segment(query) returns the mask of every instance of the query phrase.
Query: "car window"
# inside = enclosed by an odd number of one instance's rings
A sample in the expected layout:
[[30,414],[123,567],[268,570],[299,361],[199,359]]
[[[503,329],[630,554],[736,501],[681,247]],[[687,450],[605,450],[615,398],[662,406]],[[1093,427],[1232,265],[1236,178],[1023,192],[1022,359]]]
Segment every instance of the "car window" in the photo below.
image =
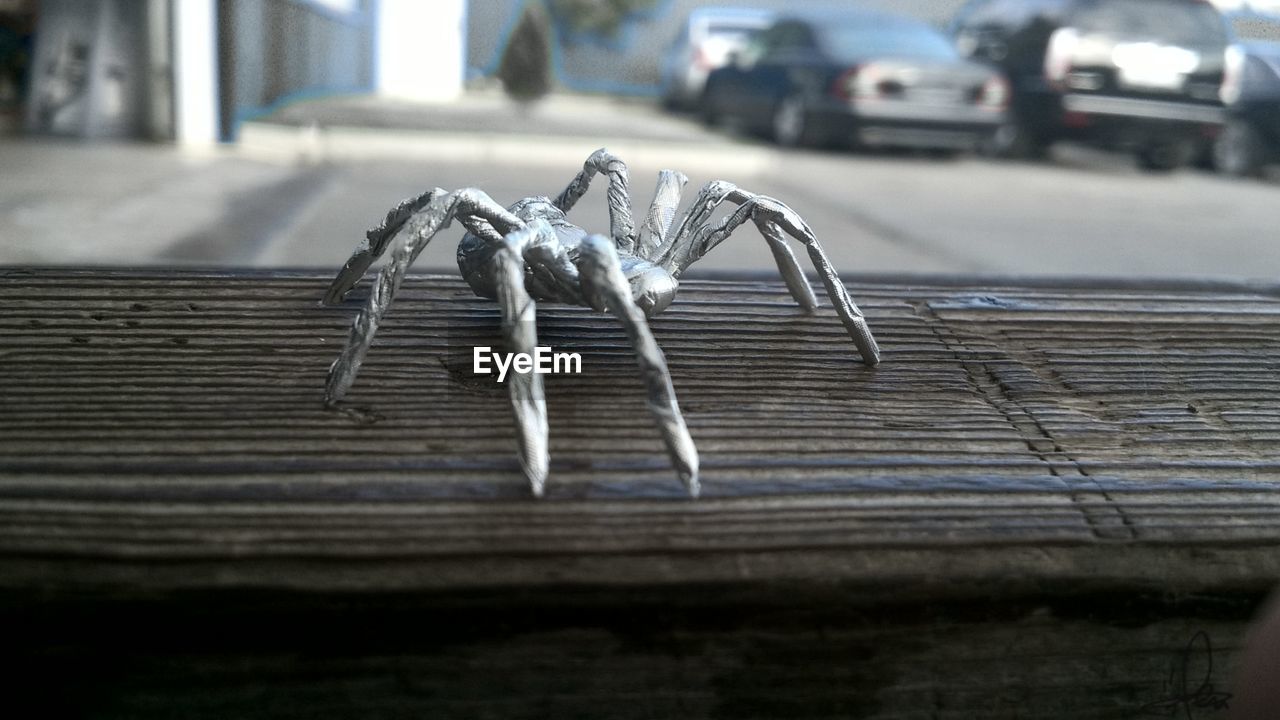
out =
[[780,24],[775,27],[772,40],[763,57],[767,60],[774,60],[786,57],[791,57],[812,47],[812,39],[811,34],[807,27],[799,23],[791,22]]
[[854,59],[873,56],[907,57],[951,60],[958,57],[957,51],[949,39],[940,33],[926,26],[868,23],[864,24],[829,26],[823,29],[823,47],[834,57],[842,59]]
[[992,28],[1008,28],[1015,29],[1024,27],[1037,17],[1049,16],[1054,17],[1062,13],[1063,0],[979,0],[966,6],[957,16],[951,28],[952,32],[965,29]]
[[986,26],[992,26],[1015,25],[1020,23],[1021,19],[1029,13],[1031,4],[1020,0],[989,0],[969,5],[957,20],[957,25],[964,28],[970,28]]
[[1225,46],[1227,39],[1225,26],[1217,10],[1210,3],[1179,0],[1103,0],[1082,5],[1073,19],[1073,24],[1082,31],[1116,37],[1204,47]]
[[753,25],[736,24],[728,22],[716,22],[707,26],[706,31],[707,36],[723,37],[736,40],[744,40],[760,33],[761,29],[759,26]]
[[749,67],[757,63],[763,58],[772,53],[778,42],[780,32],[784,30],[784,26],[776,25],[762,32],[751,36],[746,46],[740,54],[741,62],[744,66]]

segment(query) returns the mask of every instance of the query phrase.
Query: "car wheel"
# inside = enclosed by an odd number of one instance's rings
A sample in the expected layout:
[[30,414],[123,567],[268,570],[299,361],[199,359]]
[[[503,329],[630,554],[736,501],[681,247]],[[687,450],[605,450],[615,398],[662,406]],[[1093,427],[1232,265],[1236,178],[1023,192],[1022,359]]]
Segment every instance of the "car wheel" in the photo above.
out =
[[1153,173],[1168,173],[1182,167],[1190,158],[1192,151],[1188,142],[1167,141],[1165,142],[1154,142],[1138,149],[1138,153],[1135,157],[1138,161],[1138,167]]
[[1216,170],[1227,175],[1243,177],[1260,175],[1263,167],[1263,158],[1264,148],[1257,132],[1249,123],[1239,120],[1232,120],[1226,125],[1214,143],[1212,150],[1213,164]]
[[1003,124],[993,133],[980,143],[978,152],[989,157],[1017,160],[1038,160],[1047,157],[1050,143],[1044,138],[1033,132],[1025,125],[1015,120],[1012,120]]
[[772,137],[777,144],[786,147],[796,147],[813,144],[806,111],[802,97],[793,93],[784,98],[775,108],[772,119]]
[[1136,160],[1139,168],[1152,172],[1169,172],[1177,169],[1187,163],[1193,151],[1190,143],[1183,141],[1157,141],[1141,147],[1136,154]]
[[699,115],[704,125],[711,128],[718,127],[722,122],[722,115],[719,109],[719,102],[718,95],[720,94],[713,89],[707,89],[703,94],[698,104]]

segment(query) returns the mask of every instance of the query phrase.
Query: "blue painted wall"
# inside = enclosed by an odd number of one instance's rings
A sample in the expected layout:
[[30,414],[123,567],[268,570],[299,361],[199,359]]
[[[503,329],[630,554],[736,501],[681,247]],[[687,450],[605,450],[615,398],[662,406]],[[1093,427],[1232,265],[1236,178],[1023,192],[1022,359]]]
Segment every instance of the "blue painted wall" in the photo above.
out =
[[218,9],[220,114],[223,140],[233,139],[239,123],[267,113],[280,104],[301,98],[333,94],[371,91],[375,83],[373,58],[376,0],[360,0],[350,3],[351,10],[334,9],[328,5],[307,0],[219,0]]

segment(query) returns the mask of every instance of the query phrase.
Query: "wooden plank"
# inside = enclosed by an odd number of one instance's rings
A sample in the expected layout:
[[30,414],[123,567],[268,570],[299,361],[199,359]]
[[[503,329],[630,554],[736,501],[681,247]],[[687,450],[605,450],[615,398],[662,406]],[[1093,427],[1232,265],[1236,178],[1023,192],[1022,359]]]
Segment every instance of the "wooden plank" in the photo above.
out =
[[[631,591],[625,599],[562,591],[539,597],[507,593],[448,597],[272,596],[229,599],[204,593],[131,604],[100,602],[89,609],[47,603],[7,617],[6,647],[26,654],[7,673],[10,704],[29,698],[51,716],[117,718],[299,718],[338,717],[521,718],[868,718],[878,720],[928,720],[1088,718],[1124,720],[1149,716],[1142,709],[1170,698],[1180,682],[1169,678],[1193,637],[1209,638],[1211,655],[1195,644],[1187,679],[1194,690],[1206,679],[1215,693],[1230,693],[1234,657],[1239,655],[1241,619],[1250,609],[1240,603],[1201,600],[1174,604],[1135,595],[1084,598],[1067,593],[1033,602],[988,600],[940,607],[896,602],[874,611],[842,603],[816,605],[797,592],[790,603],[759,604],[756,598],[698,589],[661,597]],[[1194,719],[1228,717],[1208,703],[1191,708]]]
[[[863,369],[833,314],[801,316],[777,281],[689,280],[673,308],[652,323],[704,461],[704,498],[684,498],[646,412],[625,335],[607,318],[579,308],[544,307],[539,326],[547,344],[584,353],[584,376],[549,378],[553,472],[546,499],[532,500],[515,462],[510,413],[501,386],[468,373],[471,345],[497,342],[497,310],[451,277],[411,277],[381,332],[349,399],[377,417],[367,424],[322,408],[323,379],[358,305],[317,307],[328,277],[308,273],[16,270],[0,273],[0,611],[6,621],[9,703],[72,718],[426,717],[1127,718],[1179,706],[1180,667],[1228,703],[1248,621],[1280,576],[1280,386],[1276,292],[1250,287],[926,283],[918,280],[849,283],[886,352],[880,369]],[[1223,717],[1213,706],[1187,707],[1197,717]]]
[[810,318],[798,313],[778,281],[689,280],[673,307],[653,322],[704,465],[704,498],[685,499],[650,421],[625,335],[611,319],[583,308],[546,306],[539,317],[541,339],[558,350],[582,352],[585,374],[547,379],[553,473],[544,501],[532,500],[516,465],[509,407],[497,382],[469,375],[472,345],[498,343],[496,308],[452,277],[411,277],[386,320],[349,399],[377,420],[366,424],[322,408],[322,384],[360,299],[336,309],[316,305],[329,278],[318,274],[44,270],[6,272],[0,290],[0,586],[135,583],[146,587],[448,588],[807,580],[938,591],[952,583],[1114,582],[1130,586],[1192,592],[1225,584],[1259,590],[1280,579],[1280,359],[1280,300],[1265,292],[1146,287],[1139,289],[850,283],[885,351],[881,368],[866,370],[830,309]]

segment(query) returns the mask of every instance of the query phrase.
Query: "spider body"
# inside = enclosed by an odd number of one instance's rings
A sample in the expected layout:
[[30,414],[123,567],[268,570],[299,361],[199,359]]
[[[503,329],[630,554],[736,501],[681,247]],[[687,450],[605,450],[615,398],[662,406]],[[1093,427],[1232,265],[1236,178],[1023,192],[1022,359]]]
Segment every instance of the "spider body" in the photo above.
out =
[[[634,301],[650,318],[667,308],[675,297],[678,286],[678,280],[662,266],[624,250],[617,250],[619,264],[631,288]],[[548,197],[532,196],[521,200],[506,209],[527,224],[541,219],[550,226],[570,262],[576,265],[581,255],[581,247],[590,235],[586,230],[570,222],[566,214]],[[496,298],[497,290],[489,267],[502,244],[468,231],[459,243],[457,255],[459,269],[473,291],[480,297]],[[585,304],[577,286],[566,286],[531,267],[526,267],[525,288],[533,300]]]
[[[681,273],[749,220],[767,242],[791,295],[805,311],[814,312],[818,302],[786,239],[802,242],[839,316],[867,366],[878,364],[879,350],[861,312],[852,301],[812,231],[796,213],[780,201],[741,190],[731,183],[714,180],[703,187],[679,222],[674,222],[686,177],[677,171],[661,171],[652,204],[639,231],[633,220],[626,165],[603,148],[594,153],[557,198],[527,197],[504,209],[479,189],[466,188],[450,192],[437,188],[399,203],[366,237],[331,284],[323,302],[340,303],[374,261],[399,238],[354,323],[343,350],[329,370],[325,403],[335,407],[351,386],[381,320],[411,264],[435,234],[456,219],[467,230],[458,247],[458,265],[463,276],[476,295],[496,300],[502,311],[504,336],[510,352],[530,353],[536,349],[536,302],[547,301],[586,305],[613,315],[622,323],[635,350],[648,395],[648,404],[677,473],[692,496],[699,494],[698,455],[677,403],[665,358],[646,321],[666,308],[676,296]],[[546,410],[540,374],[516,374],[507,380],[520,444],[519,461],[535,495],[542,495],[549,470]],[[609,236],[591,234],[569,221],[567,214],[598,173],[608,176]],[[724,202],[737,206],[715,223],[712,215]]]

